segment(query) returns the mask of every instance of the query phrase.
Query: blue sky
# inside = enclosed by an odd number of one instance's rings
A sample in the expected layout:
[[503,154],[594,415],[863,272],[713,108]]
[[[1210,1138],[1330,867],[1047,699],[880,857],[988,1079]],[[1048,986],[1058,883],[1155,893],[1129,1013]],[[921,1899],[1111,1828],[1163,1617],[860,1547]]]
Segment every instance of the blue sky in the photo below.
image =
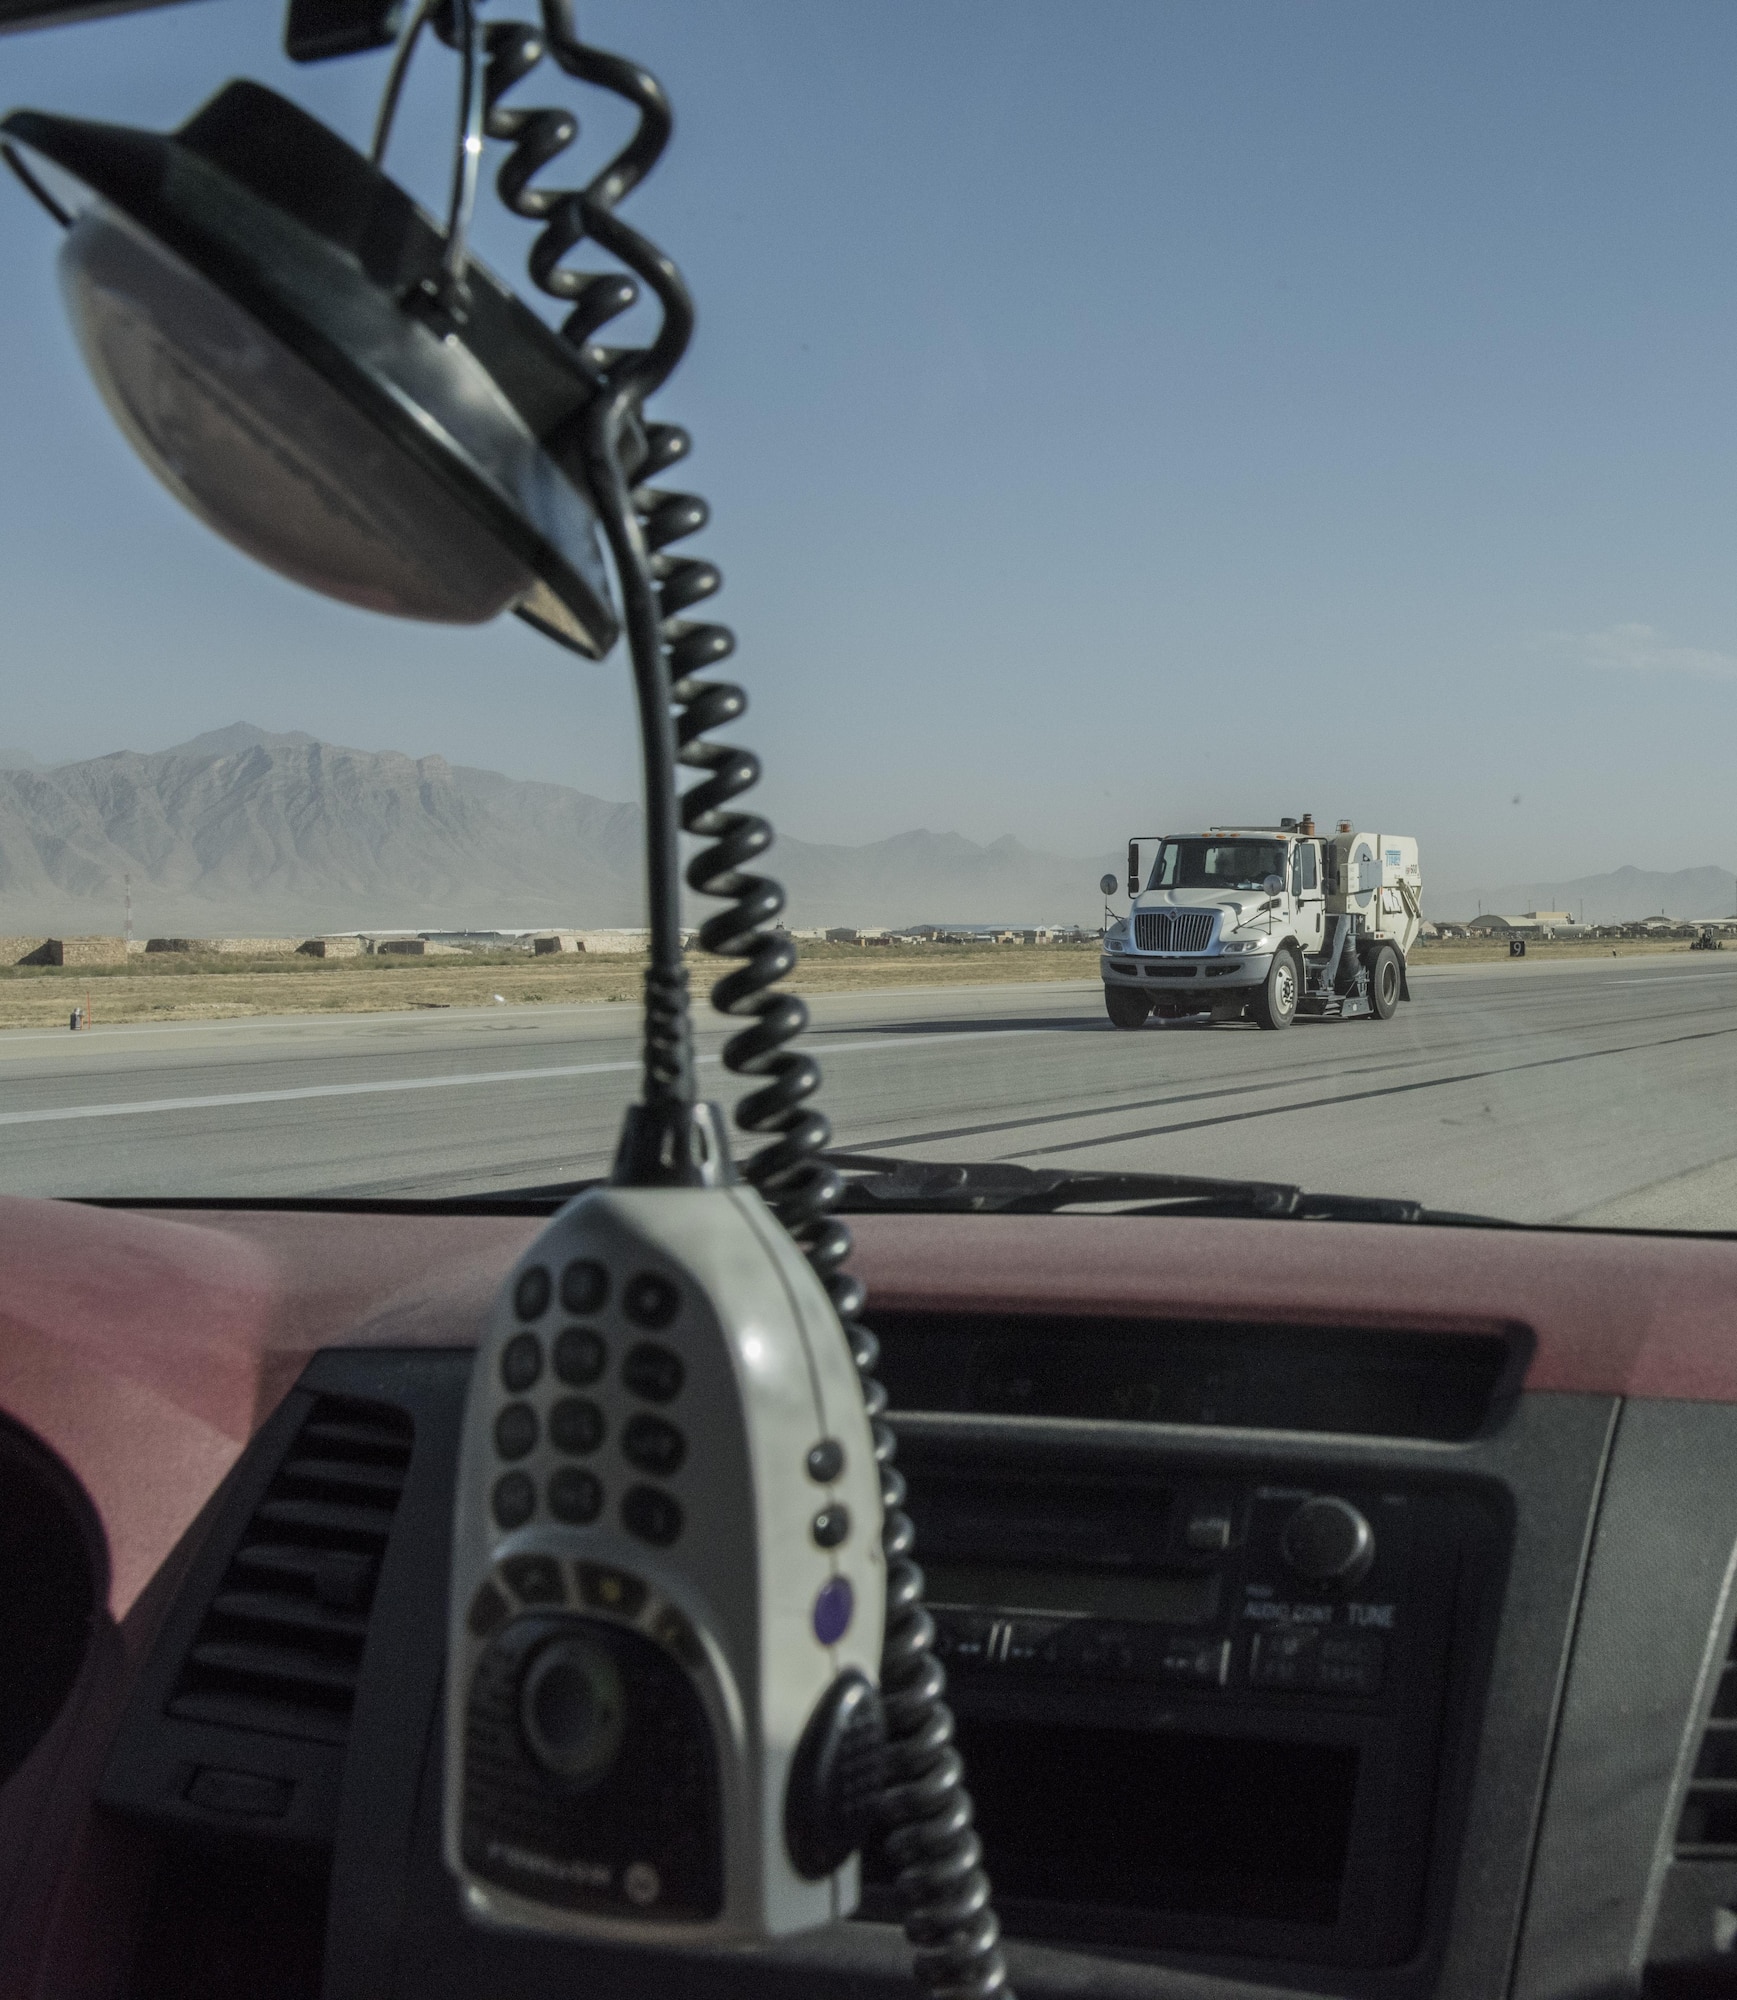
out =
[[[631,212],[684,265],[702,308],[695,349],[659,406],[694,429],[693,482],[715,505],[704,550],[722,565],[772,811],[794,835],[860,841],[921,824],[1096,857],[1135,831],[1304,810],[1417,832],[1438,886],[1558,879],[1610,866],[1737,865],[1737,11],[1711,4],[1473,6],[877,0],[611,0],[582,8],[588,35],[649,62],[677,104],[676,145]],[[52,227],[12,187],[0,187],[1,739],[54,759],[167,744],[238,718],[631,795],[636,779],[623,669],[574,662],[509,622],[464,633],[390,624],[304,595],[213,540],[136,465],[83,377],[54,291]],[[369,128],[383,57],[296,71],[280,57],[272,0],[200,0],[153,15],[0,40],[5,102],[167,126],[235,74],[276,83],[357,140]],[[423,59],[392,166],[437,202],[452,86],[445,54]],[[480,226],[481,254],[516,275],[529,232],[495,211]],[[574,97],[591,163],[617,124],[552,77],[520,98]]]

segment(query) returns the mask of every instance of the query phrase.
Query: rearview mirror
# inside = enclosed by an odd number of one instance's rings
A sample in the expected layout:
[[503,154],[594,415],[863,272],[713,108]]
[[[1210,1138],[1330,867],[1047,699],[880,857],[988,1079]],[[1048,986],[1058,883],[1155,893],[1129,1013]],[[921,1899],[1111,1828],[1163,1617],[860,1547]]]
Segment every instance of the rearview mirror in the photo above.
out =
[[1112,873],[1105,873],[1100,880],[1100,891],[1103,896],[1108,897],[1114,895],[1118,886],[1117,877]]
[[1262,886],[1265,892],[1270,895],[1277,895],[1281,893],[1284,887],[1283,877],[1275,873],[1265,877]]

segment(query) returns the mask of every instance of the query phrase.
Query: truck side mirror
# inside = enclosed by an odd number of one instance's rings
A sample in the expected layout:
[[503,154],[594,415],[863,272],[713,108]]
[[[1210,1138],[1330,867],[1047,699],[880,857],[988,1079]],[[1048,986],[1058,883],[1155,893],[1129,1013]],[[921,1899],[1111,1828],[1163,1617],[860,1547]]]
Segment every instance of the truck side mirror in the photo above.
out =
[[1129,841],[1127,874],[1128,892],[1130,898],[1138,897],[1139,891],[1140,859],[1138,839]]
[[1105,873],[1100,880],[1100,891],[1103,896],[1108,897],[1114,895],[1118,886],[1116,876],[1112,873]]

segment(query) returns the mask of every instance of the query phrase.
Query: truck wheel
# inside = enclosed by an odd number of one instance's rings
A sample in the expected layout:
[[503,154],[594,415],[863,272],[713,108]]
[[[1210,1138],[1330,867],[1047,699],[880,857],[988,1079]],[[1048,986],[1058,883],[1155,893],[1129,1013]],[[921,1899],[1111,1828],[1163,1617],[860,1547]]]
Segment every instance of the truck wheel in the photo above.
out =
[[1399,1003],[1403,979],[1403,970],[1398,952],[1391,945],[1383,944],[1376,952],[1371,968],[1370,983],[1371,999],[1375,1017],[1384,1020],[1391,1019]]
[[1252,1002],[1249,1010],[1261,1029],[1274,1030],[1288,1028],[1295,1019],[1301,984],[1301,967],[1296,952],[1286,945],[1275,952],[1266,982]]
[[1144,993],[1128,988],[1106,985],[1104,989],[1106,1010],[1112,1025],[1119,1029],[1137,1029],[1144,1023],[1150,1010],[1150,1003]]

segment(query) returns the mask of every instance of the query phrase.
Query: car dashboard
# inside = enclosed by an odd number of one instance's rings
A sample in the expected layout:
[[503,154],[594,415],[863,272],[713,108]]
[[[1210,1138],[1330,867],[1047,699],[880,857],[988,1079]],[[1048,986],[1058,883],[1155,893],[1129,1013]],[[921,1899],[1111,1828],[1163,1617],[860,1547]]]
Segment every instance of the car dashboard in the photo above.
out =
[[[856,1230],[935,1626],[1017,1991],[1029,1996],[1287,1993],[1456,2000],[1737,1984],[1737,1671],[1731,1667],[1737,1484],[1737,1243],[1703,1239],[1232,1218],[867,1216]],[[853,1995],[912,1990],[886,1864],[868,1852],[858,1916],[766,1949],[656,1953],[531,1939],[467,1924],[441,1858],[442,1688],[455,1465],[472,1349],[491,1296],[541,1223],[534,1214],[129,1208],[0,1199],[0,1574],[0,1996],[170,1996]],[[580,1566],[551,1586],[579,1604],[591,1584]]]

